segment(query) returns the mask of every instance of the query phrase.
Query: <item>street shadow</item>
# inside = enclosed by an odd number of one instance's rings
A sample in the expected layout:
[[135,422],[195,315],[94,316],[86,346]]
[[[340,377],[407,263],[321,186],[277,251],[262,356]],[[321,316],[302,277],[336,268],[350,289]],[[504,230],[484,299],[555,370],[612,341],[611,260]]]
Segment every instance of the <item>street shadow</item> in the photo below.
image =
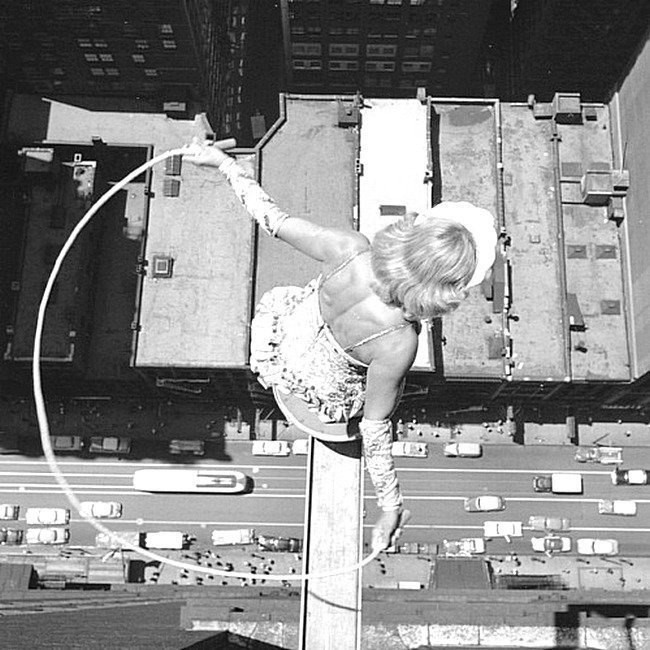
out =
[[222,631],[206,639],[201,640],[186,646],[183,646],[182,650],[240,650],[245,647],[248,650],[286,650],[286,648],[247,637],[227,631]]

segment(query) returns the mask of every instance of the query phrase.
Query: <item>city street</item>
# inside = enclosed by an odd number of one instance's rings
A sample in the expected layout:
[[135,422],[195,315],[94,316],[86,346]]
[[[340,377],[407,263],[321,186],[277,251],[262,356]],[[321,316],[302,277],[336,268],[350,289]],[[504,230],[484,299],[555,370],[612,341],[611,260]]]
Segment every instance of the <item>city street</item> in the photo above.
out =
[[[610,478],[611,466],[579,464],[573,460],[574,449],[563,447],[527,448],[510,445],[485,445],[482,459],[459,459],[443,457],[440,446],[429,444],[430,458],[396,458],[396,462],[407,505],[413,515],[401,541],[433,542],[464,537],[482,537],[484,521],[523,521],[524,538],[494,539],[487,543],[488,554],[531,554],[530,537],[545,534],[529,531],[528,518],[532,515],[569,517],[572,529],[566,534],[574,541],[581,537],[618,538],[621,556],[642,556],[648,553],[647,538],[650,528],[650,486],[614,486]],[[104,522],[116,531],[180,530],[196,537],[198,546],[209,545],[211,529],[253,527],[258,533],[302,537],[306,468],[306,456],[272,457],[252,456],[250,441],[227,441],[228,463],[205,459],[184,465],[156,460],[138,462],[110,457],[90,459],[58,457],[60,468],[80,500],[115,500],[124,504],[123,518]],[[132,486],[133,471],[144,468],[186,468],[241,470],[255,481],[251,493],[239,495],[183,494],[154,494],[135,491]],[[17,456],[0,457],[0,502],[20,504],[21,512],[19,522],[5,522],[7,526],[25,527],[24,512],[28,506],[70,507],[44,460]],[[536,494],[532,488],[532,476],[556,471],[581,472],[584,484],[584,495]],[[462,508],[465,497],[497,495],[506,499],[506,509],[498,512],[468,513]],[[598,499],[635,499],[639,513],[633,517],[598,515]],[[93,545],[95,530],[72,511],[70,545]],[[650,448],[625,448],[624,467],[650,467]],[[376,513],[372,487],[366,478],[365,494],[367,517],[364,525],[367,539]]]

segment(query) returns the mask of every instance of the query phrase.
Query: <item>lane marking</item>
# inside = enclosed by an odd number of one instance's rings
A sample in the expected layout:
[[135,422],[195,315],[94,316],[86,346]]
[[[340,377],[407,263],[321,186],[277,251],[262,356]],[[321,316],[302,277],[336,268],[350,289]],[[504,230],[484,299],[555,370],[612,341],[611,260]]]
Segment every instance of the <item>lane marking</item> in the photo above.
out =
[[[63,466],[88,465],[126,468],[125,474],[130,467],[143,467],[153,469],[196,469],[200,470],[215,469],[247,469],[254,473],[258,470],[273,470],[306,471],[305,465],[262,465],[258,463],[244,464],[232,464],[228,463],[218,464],[211,463],[207,464],[196,463],[191,466],[181,466],[177,463],[151,463],[124,461],[101,461],[86,460],[82,461],[57,461],[58,465]],[[418,468],[397,466],[398,472],[445,473],[469,473],[524,474],[578,473],[585,475],[611,475],[612,470],[552,469],[533,468],[529,469],[506,469],[501,467],[489,468],[436,468],[424,467]],[[46,461],[14,461],[10,462],[0,461],[0,465],[36,465],[48,468]]]

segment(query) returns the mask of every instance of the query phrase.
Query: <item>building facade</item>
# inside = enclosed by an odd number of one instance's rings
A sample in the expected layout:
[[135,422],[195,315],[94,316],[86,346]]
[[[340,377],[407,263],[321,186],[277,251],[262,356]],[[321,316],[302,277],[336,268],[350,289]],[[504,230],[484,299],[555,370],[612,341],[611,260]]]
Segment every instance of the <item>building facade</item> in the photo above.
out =
[[493,3],[479,0],[464,0],[452,3],[436,0],[362,0],[333,1],[281,0],[285,54],[286,86],[289,91],[315,93],[353,93],[359,91],[365,95],[383,97],[414,96],[417,88],[424,88],[429,94],[437,96],[483,96],[484,91],[481,67],[483,37]]
[[626,72],[643,40],[650,23],[650,4],[634,0],[621,0],[615,3],[604,0],[580,0],[568,3],[561,0],[521,0],[512,3],[511,29],[512,43],[512,91],[509,98],[521,101],[529,94],[535,94],[540,101],[550,101],[557,90],[580,92],[585,101],[608,101],[615,85]]

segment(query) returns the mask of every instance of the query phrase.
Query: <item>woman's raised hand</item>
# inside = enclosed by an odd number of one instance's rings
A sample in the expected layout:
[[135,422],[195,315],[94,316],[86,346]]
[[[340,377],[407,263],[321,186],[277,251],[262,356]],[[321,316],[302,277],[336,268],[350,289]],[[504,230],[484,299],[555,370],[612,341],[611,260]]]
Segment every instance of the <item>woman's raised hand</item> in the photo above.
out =
[[372,531],[371,542],[372,551],[381,551],[393,545],[401,535],[403,531],[403,527],[410,518],[410,511],[399,509],[400,510],[386,511],[382,512]]
[[230,157],[220,148],[210,141],[202,141],[194,136],[191,143],[183,147],[183,159],[196,165],[201,166],[211,166],[218,167]]

